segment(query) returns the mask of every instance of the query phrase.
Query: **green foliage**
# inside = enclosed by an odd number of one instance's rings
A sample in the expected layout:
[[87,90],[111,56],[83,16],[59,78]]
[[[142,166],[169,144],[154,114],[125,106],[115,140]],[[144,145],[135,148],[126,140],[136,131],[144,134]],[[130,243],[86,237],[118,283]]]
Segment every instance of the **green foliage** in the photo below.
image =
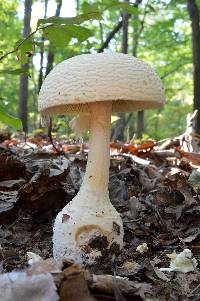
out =
[[[19,0],[1,0],[0,5],[0,55],[6,55],[0,62],[0,98],[2,110],[13,112],[17,116],[18,104],[19,74],[29,72],[20,67],[21,63],[26,63],[29,57],[36,56],[38,61],[40,51],[44,46],[45,58],[50,45],[55,57],[55,64],[67,58],[72,57],[81,53],[96,52],[100,47],[121,19],[121,13],[126,12],[130,13],[129,24],[129,54],[132,54],[135,46],[137,50],[137,56],[151,64],[156,70],[163,82],[165,88],[166,104],[162,111],[145,111],[145,135],[152,138],[161,139],[178,135],[182,133],[186,125],[186,114],[192,111],[193,94],[192,63],[192,48],[190,22],[185,1],[177,0],[161,1],[157,0],[145,1],[140,4],[139,9],[134,6],[132,2],[109,0],[91,1],[79,0],[79,15],[71,18],[59,17],[52,17],[38,20],[36,30],[26,39],[21,39],[22,22],[17,13]],[[32,74],[29,81],[29,108],[31,119],[37,126],[38,120],[36,99],[37,92],[38,66],[33,65],[28,75]],[[111,40],[107,51],[121,51],[121,30]],[[131,128],[134,133],[136,129],[136,113],[131,120]],[[200,0],[197,1],[200,8]],[[9,51],[13,53],[8,55]]]
[[93,11],[95,12],[89,12],[85,14],[80,15],[76,17],[67,18],[61,17],[52,17],[44,19],[39,19],[37,23],[37,27],[39,27],[42,23],[43,25],[46,24],[63,25],[63,24],[68,25],[76,24],[80,24],[86,21],[91,20],[101,20],[102,18],[101,14],[97,11]]
[[192,107],[190,104],[184,103],[186,104],[179,102],[181,101],[175,101],[171,102],[168,102],[162,110],[155,111],[145,111],[145,118],[148,122],[145,123],[145,133],[148,133],[149,137],[159,140],[166,138],[174,137],[179,135],[183,133],[186,126],[186,117],[188,113],[192,111]]
[[110,3],[103,9],[106,10],[110,10],[114,9],[112,10],[120,9],[124,12],[128,12],[130,14],[138,14],[139,12],[137,8],[133,5],[126,2],[121,2],[117,1],[113,0],[115,1],[110,1]]
[[5,113],[4,109],[0,108],[0,122],[6,125],[8,125],[12,127],[16,130],[22,130],[22,127],[21,120],[17,118],[15,118],[6,113]]
[[48,39],[52,44],[58,47],[64,47],[69,44],[69,43],[72,38],[76,38],[79,42],[82,42],[86,40],[90,37],[94,35],[92,31],[84,27],[75,25],[55,25],[53,26],[44,28],[43,31],[44,37]]
[[33,38],[30,38],[26,40],[22,39],[18,40],[16,44],[17,52],[18,59],[19,59],[22,64],[26,64],[28,62],[29,58],[29,52],[30,54],[33,50],[33,47],[34,43],[32,39]]
[[[18,40],[14,49],[5,53],[2,52],[2,56],[0,56],[0,61],[6,58],[10,54],[17,52],[18,58],[21,63],[24,64],[28,62],[28,57],[33,53],[35,46],[39,44],[33,38],[39,30],[42,30],[44,37],[48,39],[52,42],[57,46],[62,47],[69,43],[71,38],[77,38],[81,42],[87,39],[93,35],[92,31],[84,27],[77,25],[90,20],[101,20],[102,18],[101,14],[97,11],[95,12],[89,12],[85,14],[80,15],[76,17],[69,18],[57,17],[52,17],[44,19],[39,19],[37,23],[37,29],[33,32],[26,38]],[[47,26],[40,27],[40,25],[45,25]]]
[[15,75],[24,74],[29,75],[29,72],[27,68],[19,68],[17,69],[12,69],[14,70],[10,69],[6,69],[0,70],[0,74],[8,74]]
[[[17,116],[18,106],[18,95],[19,83],[17,74],[20,68],[19,62],[16,60],[16,56],[11,56],[8,58],[10,59],[6,58],[0,62],[0,101],[1,109],[7,112],[11,112]],[[1,54],[5,53],[9,49],[13,49],[17,41],[21,35],[21,31],[22,21],[17,17],[18,1],[16,0],[10,1],[6,0],[2,0],[0,3],[0,44]]]
[[117,121],[119,118],[118,116],[112,115],[111,118],[111,124]]
[[[105,12],[107,11],[116,10],[121,10],[121,12],[127,12],[130,14],[138,14],[138,9],[132,4],[127,3],[129,2],[122,2],[114,0],[111,0],[107,1],[102,1],[91,3],[93,4],[84,1],[81,6],[82,10],[85,14],[92,13],[96,11],[97,12],[101,15]],[[101,17],[100,19],[102,19]]]

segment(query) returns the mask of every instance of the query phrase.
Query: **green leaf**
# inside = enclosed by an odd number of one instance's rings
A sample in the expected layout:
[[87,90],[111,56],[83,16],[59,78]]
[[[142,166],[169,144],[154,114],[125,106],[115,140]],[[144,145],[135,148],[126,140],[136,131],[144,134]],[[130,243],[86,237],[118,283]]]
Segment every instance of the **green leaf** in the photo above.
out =
[[81,6],[81,9],[84,14],[90,13],[93,12],[98,12],[99,10],[99,3],[95,2],[97,3],[93,3],[83,2]]
[[82,42],[94,35],[92,31],[84,27],[77,25],[54,25],[56,26],[47,27],[43,29],[43,31],[45,38],[49,39],[55,46],[62,47],[66,46],[72,38],[77,38],[79,42]]
[[65,30],[69,36],[71,36],[73,38],[77,38],[79,42],[82,42],[88,39],[89,37],[94,36],[94,33],[90,30],[84,27],[77,25],[67,25],[69,26],[65,26]]
[[45,38],[49,40],[54,45],[58,47],[65,47],[69,42],[71,38],[65,31],[61,26],[51,26],[53,27],[48,27],[43,29],[43,33]]
[[8,69],[0,70],[0,74],[8,74],[15,75],[24,74],[29,75],[28,69],[20,68],[16,69],[11,70],[13,69]]
[[114,1],[116,0],[112,1],[111,2],[105,9],[106,10],[119,9],[123,9],[121,10],[131,14],[138,14],[138,8],[137,8],[130,4],[126,2],[124,2]]
[[4,111],[1,107],[0,110],[0,121],[5,124],[14,128],[17,130],[22,130],[22,127],[21,120],[17,118],[15,118],[4,112]]
[[112,115],[111,118],[111,124],[117,121],[119,118],[118,116]]
[[27,63],[29,59],[28,55],[33,49],[34,43],[32,39],[25,40],[22,44],[20,43],[24,40],[20,39],[16,44],[17,46],[20,45],[18,51],[18,57],[22,64],[23,64]]
[[54,16],[49,18],[43,19],[39,19],[37,23],[37,27],[38,27],[42,24],[54,24],[59,25],[63,24],[67,25],[80,24],[86,21],[91,20],[101,20],[102,18],[101,14],[97,11],[93,12],[91,12],[74,17],[56,17]]
[[150,4],[148,4],[148,8],[153,12],[156,13],[156,9]]

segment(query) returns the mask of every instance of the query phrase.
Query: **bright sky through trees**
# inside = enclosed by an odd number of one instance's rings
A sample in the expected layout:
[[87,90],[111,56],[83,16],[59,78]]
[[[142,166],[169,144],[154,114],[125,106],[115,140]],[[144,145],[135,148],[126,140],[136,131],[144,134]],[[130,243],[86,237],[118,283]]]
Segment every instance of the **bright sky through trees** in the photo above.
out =
[[[143,130],[149,136],[158,139],[182,133],[185,126],[186,114],[192,111],[193,97],[193,71],[192,48],[191,22],[187,8],[187,1],[174,0],[142,0],[138,8],[134,9],[133,4],[136,0],[130,0],[129,8],[130,14],[128,26],[128,37],[127,42],[129,55],[135,54],[141,59],[149,63],[156,71],[161,78],[165,87],[166,107],[160,112],[145,112],[145,122],[148,126]],[[95,19],[80,24],[79,28],[72,32],[69,25],[66,29],[66,36],[58,25],[48,32],[41,30],[34,35],[31,46],[25,44],[20,50],[6,58],[1,65],[5,75],[0,76],[1,83],[6,81],[7,85],[1,84],[1,96],[5,110],[11,113],[9,105],[17,117],[18,85],[17,74],[11,76],[10,71],[19,72],[20,62],[20,55],[27,47],[31,54],[30,65],[31,76],[29,80],[29,117],[31,130],[37,123],[37,116],[38,76],[41,69],[45,74],[48,53],[51,45],[53,56],[53,66],[66,59],[80,54],[98,52],[102,46],[105,52],[122,52],[122,42],[123,32],[122,28],[116,31],[108,45],[104,46],[105,41],[121,22],[124,5],[128,4],[125,0],[113,1],[115,0],[79,1],[80,13],[87,13],[93,9],[99,11],[104,19],[100,21]],[[25,0],[0,0],[2,24],[1,29],[1,49],[5,53],[13,49],[16,43],[22,37]],[[33,0],[31,27],[32,32],[36,29],[37,21],[44,18],[45,0]],[[72,17],[77,15],[76,9],[77,0],[62,0],[61,17]],[[56,0],[48,0],[47,18],[54,16],[56,11]],[[44,48],[43,63],[40,67],[40,56],[42,41],[44,41]],[[131,122],[133,133],[136,128],[136,120],[133,115]],[[164,127],[165,119],[170,126]]]
[[[76,5],[74,0],[64,0],[62,5],[61,14],[62,17],[71,17],[76,15]],[[36,24],[36,23],[39,18],[43,18],[44,14],[44,1],[38,1],[34,3],[32,7],[32,26]],[[48,9],[47,16],[50,17],[54,15],[55,14],[56,6],[56,1],[54,0],[49,0],[48,3]],[[20,18],[23,18],[24,10],[24,1],[21,1],[21,5],[19,7],[19,12]]]
[[[33,4],[32,9],[32,13],[31,24],[32,30],[34,30],[36,26],[38,19],[43,18],[44,16],[44,1],[38,1]],[[76,15],[76,5],[74,0],[64,0],[62,5],[61,12],[61,17],[72,17]],[[48,0],[48,4],[47,17],[55,16],[54,15],[56,10],[56,1],[54,0]],[[19,15],[20,19],[22,19],[24,14],[24,1],[21,1],[21,3],[19,7]],[[38,68],[39,70],[40,59],[39,55],[35,55],[33,59],[34,64],[37,70]]]

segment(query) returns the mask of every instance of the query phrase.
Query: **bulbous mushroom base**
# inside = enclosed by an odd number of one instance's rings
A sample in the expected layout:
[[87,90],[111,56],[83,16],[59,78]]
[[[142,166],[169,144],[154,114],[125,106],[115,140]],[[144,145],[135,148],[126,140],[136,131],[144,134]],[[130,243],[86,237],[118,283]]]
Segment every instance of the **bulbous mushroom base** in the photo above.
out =
[[57,215],[54,226],[53,243],[53,254],[55,259],[67,258],[81,264],[87,263],[88,264],[92,264],[97,258],[101,256],[103,251],[110,250],[114,246],[116,247],[112,249],[121,249],[123,244],[123,226],[121,218],[119,214],[112,205],[109,200],[109,199],[102,203],[102,199],[97,208],[95,208],[93,200],[86,199],[86,204],[93,204],[93,206],[80,206],[80,201],[78,200],[79,196],[77,196]]

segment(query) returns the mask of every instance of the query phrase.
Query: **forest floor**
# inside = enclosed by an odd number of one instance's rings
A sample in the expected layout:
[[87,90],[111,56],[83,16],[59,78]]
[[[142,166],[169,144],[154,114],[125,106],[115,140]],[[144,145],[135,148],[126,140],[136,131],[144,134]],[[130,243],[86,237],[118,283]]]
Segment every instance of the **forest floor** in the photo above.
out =
[[[155,142],[151,141],[138,145],[129,145],[117,143],[111,143],[111,160],[109,189],[111,202],[121,215],[123,220],[125,234],[124,239],[124,246],[113,262],[105,249],[94,265],[82,267],[67,261],[58,264],[52,259],[52,227],[55,216],[76,194],[80,187],[87,161],[87,147],[71,141],[56,142],[56,147],[63,151],[56,152],[53,146],[40,137],[28,139],[26,143],[18,138],[4,141],[0,144],[0,296],[4,290],[4,300],[21,301],[30,300],[59,300],[67,300],[74,301],[115,300],[119,301],[128,300],[200,300],[200,271],[198,266],[188,273],[176,272],[162,272],[160,268],[169,267],[170,260],[167,255],[175,251],[179,253],[185,249],[190,249],[199,263],[200,257],[200,173],[198,169],[200,165],[200,155],[182,151],[174,141],[165,147],[160,147]],[[29,267],[27,252],[32,252],[40,256],[43,260]],[[140,253],[136,248],[143,243],[147,244],[148,249]],[[34,275],[36,290],[32,289],[34,284],[26,282],[30,275]],[[6,295],[9,285],[14,297],[10,299]],[[42,290],[41,283],[45,283],[46,287],[50,286],[47,291]],[[41,280],[42,275],[46,275],[46,280]],[[52,278],[56,286],[51,285]],[[23,276],[25,284],[21,284]]]

